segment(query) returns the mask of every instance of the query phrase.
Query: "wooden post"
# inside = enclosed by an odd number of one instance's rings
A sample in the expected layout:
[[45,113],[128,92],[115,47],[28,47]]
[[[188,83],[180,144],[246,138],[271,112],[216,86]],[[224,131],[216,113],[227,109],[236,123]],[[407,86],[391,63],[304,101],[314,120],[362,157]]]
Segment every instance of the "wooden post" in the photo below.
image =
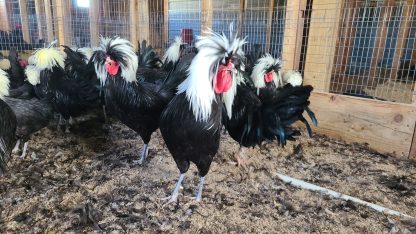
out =
[[99,20],[100,8],[100,0],[90,0],[89,14],[90,20],[90,33],[91,43],[91,47],[97,47],[99,44],[99,28],[100,24]]
[[141,42],[145,40],[150,43],[150,28],[149,30],[150,24],[149,4],[148,0],[138,0],[138,15],[139,19],[138,21],[139,35],[137,39]]
[[298,35],[300,30],[302,33],[303,23],[303,19],[301,22],[299,19],[301,14],[301,10],[305,10],[306,6],[306,0],[301,0],[299,1],[287,1],[286,9],[285,24],[282,55],[283,63],[283,70],[297,69],[298,65],[300,56],[301,45],[302,39],[302,34]]
[[238,29],[237,34],[241,36],[243,32],[244,19],[244,15],[246,6],[246,1],[244,0],[240,0],[239,11],[239,18]]
[[164,13],[163,20],[163,29],[162,42],[163,48],[166,44],[167,45],[169,38],[169,0],[163,0],[163,15]]
[[213,0],[201,0],[201,33],[203,36],[208,28],[212,29],[213,8]]
[[354,22],[357,14],[358,8],[357,0],[351,0],[345,2],[345,8],[343,9],[344,13],[344,17],[346,20],[340,22],[342,30],[340,32],[340,39],[337,44],[337,51],[334,63],[335,63],[336,67],[336,74],[343,75],[346,73],[346,69],[350,60],[350,57],[356,33],[356,29],[354,25]]
[[388,26],[388,22],[390,21],[393,11],[393,7],[395,3],[395,0],[384,0],[383,7],[380,14],[381,18],[378,24],[375,42],[373,50],[369,75],[369,83],[370,87],[375,87],[377,84],[377,80],[376,73],[378,64],[382,60],[387,38]]
[[0,30],[5,31],[10,31],[10,24],[9,20],[7,7],[6,0],[0,0],[0,13],[1,11],[0,18]]
[[52,17],[51,4],[50,0],[44,0],[45,14],[46,18],[47,34],[48,42],[52,42],[54,39],[54,35],[53,26]]
[[336,41],[339,35],[342,5],[343,1],[335,0],[326,0],[324,4],[314,0],[312,7],[312,11],[307,49],[304,73],[304,83],[313,86],[315,91],[329,92],[330,84],[334,63],[334,59],[336,51]]
[[266,52],[270,52],[271,43],[272,31],[272,25],[274,9],[274,0],[268,0],[269,4],[268,5],[267,22],[266,35],[266,49],[265,47]]
[[[57,24],[58,38],[60,46],[61,45],[71,45],[71,40],[73,37],[72,33],[71,18],[71,13],[70,6],[65,4],[66,1],[60,0],[55,0],[55,12]],[[65,37],[65,35],[67,35],[70,37]]]
[[138,11],[137,6],[138,8],[137,0],[129,0],[130,16],[130,40],[132,43],[135,49],[137,49],[137,36],[138,30],[137,26],[138,16]]
[[404,53],[405,47],[406,42],[408,38],[411,23],[412,15],[412,7],[414,3],[415,0],[408,0],[404,2],[403,10],[399,32],[397,37],[397,41],[393,59],[392,64],[392,66],[390,74],[390,79],[395,80],[397,79],[397,73],[400,65],[400,61]]
[[43,32],[42,13],[42,4],[41,0],[35,0],[35,8],[37,24],[38,33],[38,37],[39,39],[43,39]]
[[416,160],[416,126],[414,130],[412,142],[409,154],[409,159],[414,160]]
[[21,27],[23,39],[26,43],[31,43],[30,38],[29,26],[27,10],[27,4],[26,0],[19,0],[19,6],[21,23]]

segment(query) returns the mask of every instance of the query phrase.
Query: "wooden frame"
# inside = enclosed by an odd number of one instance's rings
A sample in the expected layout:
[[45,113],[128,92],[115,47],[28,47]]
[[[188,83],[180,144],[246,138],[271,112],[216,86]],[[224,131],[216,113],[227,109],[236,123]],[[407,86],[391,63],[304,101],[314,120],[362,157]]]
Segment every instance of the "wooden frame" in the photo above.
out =
[[398,35],[395,51],[393,59],[392,66],[390,74],[390,79],[395,80],[397,79],[397,73],[400,65],[400,61],[404,53],[405,48],[405,44],[407,40],[410,28],[412,15],[411,13],[412,11],[412,4],[414,4],[415,0],[406,0],[405,2],[404,0],[403,17],[401,20],[402,23],[401,23]]
[[326,0],[324,5],[320,2],[314,1],[312,7],[312,11],[307,49],[304,73],[304,83],[312,85],[316,91],[325,92],[329,91],[336,52],[337,47],[335,41],[337,40],[339,33],[343,1],[335,0]]
[[99,32],[100,24],[99,20],[100,6],[100,0],[90,0],[89,17],[90,15],[90,33],[91,43],[91,47],[95,47],[99,45]]
[[6,0],[0,0],[0,12],[3,12],[0,15],[0,30],[5,31],[10,31],[10,24],[8,14],[8,10],[6,2]]
[[163,14],[164,12],[163,21],[163,36],[162,34],[163,42],[166,43],[169,39],[169,0],[163,0]]
[[138,0],[138,18],[139,16],[138,25],[138,29],[140,29],[140,32],[137,39],[141,42],[145,40],[149,42],[150,38],[150,19],[149,4],[148,0]]
[[212,0],[201,0],[201,34],[204,35],[206,30],[209,28],[212,28],[213,11],[213,7]]
[[340,60],[340,64],[336,64],[336,69],[335,74],[345,74],[346,70],[352,50],[352,45],[353,47],[354,40],[356,33],[356,29],[353,24],[354,24],[356,16],[358,3],[357,5],[357,0],[351,0],[345,2],[347,8],[350,9],[346,14],[343,8],[344,13],[346,20],[340,22],[342,26],[339,26],[345,30],[340,30],[341,38],[344,40],[337,40],[337,51],[336,55],[341,57],[339,59],[335,56],[334,60]]
[[275,1],[273,0],[268,0],[269,4],[268,5],[267,22],[266,35],[266,51],[269,52],[270,50],[271,45],[272,29],[272,25],[274,9],[275,9],[274,4]]
[[57,22],[57,33],[60,46],[61,45],[70,45],[72,40],[64,36],[69,34],[70,38],[74,37],[73,36],[72,33],[72,29],[71,20],[65,20],[66,17],[71,17],[71,7],[70,2],[61,0],[55,0],[55,18]]
[[40,0],[35,0],[35,8],[37,24],[38,33],[38,37],[39,39],[43,39],[43,24],[41,16],[43,11],[42,10],[42,1]]
[[377,74],[377,69],[378,65],[382,59],[385,48],[387,36],[388,28],[388,23],[392,16],[393,11],[392,7],[394,6],[395,2],[394,0],[384,0],[383,7],[381,13],[381,19],[378,24],[377,29],[376,35],[376,39],[373,50],[372,55],[371,65],[369,75],[369,82],[370,87],[376,87],[378,82],[375,82],[378,80],[376,76]]
[[388,153],[404,159],[409,158],[414,134],[416,119],[416,105],[403,104],[360,98],[327,93],[316,92],[310,97],[311,104],[310,108],[314,111],[319,122],[318,127],[313,130],[334,138],[339,138],[349,142],[367,143],[369,147],[381,153]]
[[19,7],[21,23],[21,27],[23,39],[26,43],[31,43],[30,33],[29,30],[29,26],[27,10],[27,4],[26,0],[19,0]]
[[46,22],[47,34],[48,42],[52,42],[54,39],[54,34],[52,22],[52,16],[51,1],[49,0],[44,0],[44,6],[45,10]]
[[137,0],[129,0],[129,5],[130,15],[129,13],[130,19],[130,40],[132,43],[135,49],[137,49],[137,39],[138,29],[137,25],[138,17],[138,5]]

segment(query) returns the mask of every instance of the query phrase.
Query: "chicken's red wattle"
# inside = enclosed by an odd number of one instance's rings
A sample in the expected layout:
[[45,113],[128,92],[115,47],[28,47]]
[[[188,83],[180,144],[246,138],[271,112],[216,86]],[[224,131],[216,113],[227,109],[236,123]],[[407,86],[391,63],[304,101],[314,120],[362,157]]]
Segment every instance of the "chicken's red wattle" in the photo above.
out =
[[267,72],[269,73],[265,73],[264,78],[267,83],[274,81],[273,80],[273,72]]
[[218,94],[220,94],[228,91],[232,84],[232,71],[229,67],[231,66],[220,65],[217,72],[216,76],[213,81],[214,91]]

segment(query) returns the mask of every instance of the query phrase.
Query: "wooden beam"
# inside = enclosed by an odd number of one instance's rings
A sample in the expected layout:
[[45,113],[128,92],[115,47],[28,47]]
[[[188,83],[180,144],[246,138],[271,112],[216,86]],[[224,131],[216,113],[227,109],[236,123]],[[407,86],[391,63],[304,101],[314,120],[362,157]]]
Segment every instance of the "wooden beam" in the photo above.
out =
[[43,28],[42,15],[43,17],[42,10],[42,1],[40,0],[35,0],[35,8],[37,24],[38,33],[38,37],[39,39],[43,39]]
[[334,59],[336,51],[336,41],[339,35],[342,6],[343,1],[335,0],[326,0],[324,5],[322,1],[313,1],[308,43],[307,50],[304,73],[304,83],[312,85],[316,91],[328,92],[329,91],[334,63]]
[[54,34],[52,18],[52,13],[51,4],[50,0],[44,0],[45,13],[46,19],[47,37],[49,43],[53,41],[54,39]]
[[356,33],[356,28],[354,24],[358,9],[357,6],[358,6],[357,2],[358,0],[345,1],[345,5],[342,11],[344,12],[344,20],[340,22],[341,24],[340,36],[337,45],[337,51],[334,63],[336,67],[336,73],[342,75],[346,73],[346,69],[350,60],[350,57]]
[[240,0],[239,7],[239,14],[238,29],[237,33],[240,37],[241,36],[243,32],[244,20],[244,16],[246,5],[246,1],[244,0]]
[[299,61],[301,48],[302,36],[298,36],[299,30],[302,30],[303,26],[303,19],[300,21],[302,10],[306,10],[306,0],[302,0],[298,1],[287,1],[286,9],[285,22],[284,34],[283,45],[282,57],[283,61],[283,70],[290,70],[295,69],[299,66]]
[[169,38],[169,0],[163,0],[163,32],[162,39],[163,47],[167,45]]
[[[71,17],[71,13],[70,6],[67,1],[59,0],[55,0],[55,17],[57,24],[58,38],[60,46],[61,45],[72,45],[71,40],[73,37],[72,32]],[[68,35],[68,37],[64,36]]]
[[266,52],[270,52],[271,43],[272,31],[272,27],[274,8],[274,0],[268,0],[269,4],[268,5],[267,22],[266,35],[266,49],[265,47]]
[[378,64],[380,63],[383,58],[383,54],[384,52],[387,39],[388,25],[392,16],[393,12],[393,7],[395,4],[395,0],[384,0],[383,6],[381,10],[380,16],[380,20],[378,23],[374,47],[373,49],[371,62],[369,76],[369,84],[372,88],[377,86],[377,80],[380,80],[376,76]]
[[91,47],[97,47],[99,44],[99,36],[100,36],[99,32],[100,26],[99,18],[100,12],[100,0],[90,0],[89,14],[90,22],[90,31]]
[[138,30],[137,26],[138,16],[138,11],[137,6],[138,8],[137,0],[129,0],[129,4],[130,14],[129,13],[130,19],[130,40],[135,48],[136,50],[137,48],[137,36]]
[[399,32],[397,38],[396,46],[392,63],[392,66],[390,74],[390,79],[395,80],[397,79],[397,73],[399,69],[400,63],[400,61],[404,53],[410,29],[410,27],[412,19],[412,13],[414,14],[413,10],[412,10],[414,3],[415,0],[408,0],[403,2],[404,6],[403,5],[403,10],[400,27]]
[[7,7],[6,0],[0,0],[0,13],[1,11],[0,18],[0,30],[3,31],[10,31],[10,24],[8,15],[8,11]]
[[213,9],[213,0],[201,0],[201,33],[203,36],[208,28],[212,28]]
[[145,40],[150,43],[150,22],[149,5],[149,1],[147,0],[138,0],[138,18],[139,16],[138,24],[139,32],[138,39],[141,43],[144,39]]
[[29,26],[27,10],[27,4],[26,0],[19,0],[19,7],[21,23],[21,28],[22,32],[23,40],[28,43],[31,43],[30,37]]
[[409,154],[409,159],[414,160],[412,161],[416,161],[416,126],[414,130],[413,137],[411,147]]
[[318,127],[313,129],[319,133],[327,135],[333,138],[339,138],[349,142],[368,143],[369,147],[381,153],[388,153],[400,158],[408,158],[414,133],[416,118],[416,106],[412,105],[381,101],[326,93],[313,93],[310,98],[311,104],[310,108],[314,111],[319,122]]

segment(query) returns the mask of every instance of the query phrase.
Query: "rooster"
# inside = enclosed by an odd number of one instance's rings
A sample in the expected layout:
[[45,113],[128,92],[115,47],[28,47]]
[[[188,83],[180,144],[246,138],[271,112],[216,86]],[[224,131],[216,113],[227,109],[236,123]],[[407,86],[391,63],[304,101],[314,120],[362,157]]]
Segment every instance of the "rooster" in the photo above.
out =
[[199,37],[196,46],[198,51],[190,65],[187,78],[179,85],[177,94],[172,100],[162,114],[160,122],[160,130],[167,146],[179,169],[180,175],[175,188],[168,198],[168,203],[177,201],[180,187],[191,162],[195,163],[198,169],[200,179],[196,195],[196,201],[201,201],[204,182],[212,161],[219,148],[222,116],[222,103],[224,103],[228,118],[232,115],[231,108],[238,84],[241,79],[241,72],[235,67],[235,63],[244,59],[242,48],[246,41],[236,37],[230,41],[223,33],[222,35],[209,31],[208,36]]
[[[62,52],[50,45],[48,48],[43,48],[36,51],[34,53],[29,59],[30,65],[26,68],[25,72],[29,82],[34,86],[36,95],[41,99],[45,99],[50,102],[54,110],[60,114],[65,120],[69,120],[70,117],[77,117],[90,110],[97,107],[98,99],[98,93],[96,87],[92,86],[90,80],[82,77],[72,77],[73,75],[65,72],[65,57]],[[68,126],[66,126],[66,132],[69,131]]]
[[[140,135],[144,143],[138,163],[142,164],[148,155],[149,143],[152,134],[159,126],[159,119],[161,113],[174,95],[177,85],[181,80],[170,79],[182,76],[174,76],[175,73],[186,72],[178,68],[171,78],[167,79],[166,72],[159,69],[142,68],[138,69],[138,58],[130,42],[117,36],[110,38],[101,38],[100,44],[100,48],[94,52],[92,59],[94,63],[97,75],[104,87],[105,98],[109,111],[113,114],[125,124]],[[155,80],[163,80],[161,83],[146,82],[146,76],[153,76]],[[137,74],[139,79],[135,78]]]
[[9,88],[10,82],[8,76],[6,72],[0,69],[0,175],[3,174],[6,168],[6,163],[11,154],[13,147],[16,143],[17,140],[15,135],[17,126],[17,122],[16,117],[13,111],[4,101],[3,98],[9,94]]
[[246,79],[246,82],[239,85],[233,107],[233,115],[231,119],[225,119],[224,124],[231,137],[240,144],[240,149],[236,157],[239,165],[246,167],[246,162],[245,157],[242,151],[243,147],[253,147],[267,140],[272,140],[277,139],[282,146],[286,145],[286,140],[295,140],[294,136],[300,135],[299,131],[293,130],[291,125],[299,119],[306,124],[309,133],[311,134],[310,126],[302,115],[305,110],[312,117],[313,122],[317,124],[315,117],[308,107],[309,103],[308,99],[312,90],[312,86],[300,86],[302,80],[299,81],[299,74],[295,72],[288,72],[282,79],[281,72],[281,63],[280,59],[275,59],[271,55],[267,54],[259,59],[255,65],[250,76],[250,80]]

